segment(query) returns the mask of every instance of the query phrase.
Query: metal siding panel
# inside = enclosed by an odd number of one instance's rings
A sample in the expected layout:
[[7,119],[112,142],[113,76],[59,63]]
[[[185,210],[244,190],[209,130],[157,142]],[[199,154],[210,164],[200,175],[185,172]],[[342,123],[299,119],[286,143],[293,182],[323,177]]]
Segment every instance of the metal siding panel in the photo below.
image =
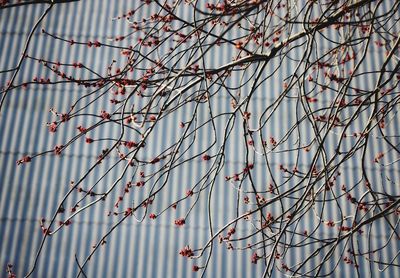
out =
[[[57,85],[55,92],[46,92],[40,87],[11,94],[0,127],[3,135],[0,139],[1,170],[0,177],[1,184],[0,195],[1,222],[5,223],[0,230],[0,245],[2,266],[8,261],[15,262],[19,276],[28,269],[40,240],[37,236],[39,216],[50,217],[66,190],[66,179],[72,175],[75,179],[89,167],[98,153],[86,148],[82,140],[65,154],[68,158],[55,158],[50,155],[38,159],[26,167],[16,169],[13,163],[25,153],[33,153],[51,147],[76,133],[75,125],[70,125],[70,129],[60,128],[57,134],[48,135],[44,123],[52,119],[46,110],[53,105],[58,108],[65,108],[66,93],[78,96],[79,92],[72,91],[65,85]],[[88,268],[88,275],[94,277],[185,277],[194,276],[189,267],[197,261],[185,260],[176,253],[188,243],[200,245],[207,241],[208,225],[206,199],[203,195],[200,205],[205,208],[201,212],[197,209],[190,214],[188,223],[184,228],[176,229],[173,224],[175,218],[183,216],[189,207],[192,199],[180,203],[175,212],[166,212],[167,219],[159,218],[157,222],[146,220],[141,224],[132,219],[121,226],[94,257],[92,263]],[[112,220],[96,221],[104,218],[104,211],[97,206],[77,218],[76,223],[50,240],[41,257],[35,277],[73,276],[78,271],[71,259],[76,252],[81,262],[91,249],[91,245],[111,227]],[[110,0],[105,2],[87,1],[56,6],[44,24],[48,30],[83,40],[88,40],[99,36],[105,39],[112,33],[119,33],[128,28],[121,21],[114,24],[107,24],[103,16],[117,15],[126,10],[128,5],[126,1],[112,5]],[[43,4],[24,8],[11,10],[8,17],[15,19],[12,28],[0,21],[4,41],[1,56],[13,57],[6,62],[0,61],[0,68],[7,68],[18,60],[20,41],[43,10]],[[37,34],[34,38],[34,54],[40,57],[60,57],[64,61],[82,57],[86,63],[94,63],[100,70],[115,53],[107,50],[93,51],[85,56],[86,48],[71,48]],[[251,252],[242,252],[233,255],[216,244],[209,272],[212,276],[245,277],[262,276],[262,267],[249,266]],[[171,196],[181,196],[193,182],[193,178],[207,169],[202,162],[191,162],[183,167],[182,174],[171,176],[170,183],[180,185],[165,189],[169,194],[149,210],[157,212],[173,201]],[[212,210],[224,212],[213,215],[214,229],[221,227],[234,208],[235,190],[220,179],[214,187],[215,196],[212,200]],[[242,131],[239,122],[231,136],[227,151],[229,158],[226,176],[241,169],[244,144],[240,135]],[[291,111],[292,103],[286,102],[266,130],[267,139],[270,134],[278,138],[293,122],[293,115],[288,115],[286,111]],[[251,110],[258,113],[276,97],[277,89],[265,86],[257,102],[253,101]],[[170,119],[168,123],[154,133],[155,138],[176,138],[174,132],[178,120]],[[198,138],[200,143],[192,152],[202,152],[210,139],[206,131],[201,131]],[[47,71],[31,61],[22,73],[27,76],[30,71],[45,75]],[[290,164],[294,160],[288,153],[282,156],[272,156],[273,164],[276,168],[279,163]],[[218,65],[232,55],[224,50],[215,60],[210,52],[207,57]],[[213,108],[220,111],[230,111],[229,97],[222,96],[220,100],[225,100],[225,107],[214,101]],[[353,167],[346,171],[346,184],[354,182],[348,177],[360,167],[352,160],[347,163]],[[87,110],[96,114],[103,108],[108,106],[106,98]],[[167,144],[162,141],[149,151],[151,155],[159,153]],[[348,266],[339,266],[340,273],[350,278],[353,273]],[[288,264],[294,263],[301,250],[294,250],[287,259]],[[184,107],[178,114],[180,119],[191,113],[190,109]],[[376,54],[378,62],[371,59],[371,68],[380,65],[383,57]],[[267,182],[261,171],[256,171],[257,181]],[[114,174],[105,178],[105,184],[110,184],[118,175]],[[374,168],[371,172],[375,180],[379,182],[379,170]],[[290,67],[278,71],[287,76],[291,76]],[[379,146],[371,145],[371,156],[379,150]],[[100,129],[89,134],[94,138],[100,137]],[[148,192],[148,188],[135,193],[141,197]],[[392,125],[394,135],[398,132],[398,124]],[[367,115],[363,114],[358,124],[364,123]],[[91,175],[88,181],[94,183],[97,175]],[[327,214],[333,216],[334,210],[327,207]],[[208,114],[202,113],[201,121],[207,120]],[[118,196],[118,190],[109,198],[115,200]],[[389,270],[386,275],[393,276],[398,272]],[[315,224],[313,219],[308,219],[307,226]],[[7,118],[9,113],[14,113],[13,121]],[[307,166],[305,155],[300,162]],[[19,18],[30,18],[29,24]],[[282,78],[277,78],[276,84],[282,84]],[[347,201],[345,210],[352,211]],[[113,126],[109,132],[119,132]],[[223,119],[216,123],[223,127]],[[10,28],[19,32],[10,34]],[[111,166],[109,160],[102,165]],[[277,66],[273,60],[270,68]],[[383,224],[380,233],[385,233]],[[368,269],[361,268],[368,275]],[[71,12],[65,13],[67,6]],[[375,271],[376,276],[383,274]],[[369,87],[374,80],[370,79]],[[398,180],[398,170],[395,175]],[[31,95],[34,90],[37,94]],[[391,252],[389,247],[386,252]]]

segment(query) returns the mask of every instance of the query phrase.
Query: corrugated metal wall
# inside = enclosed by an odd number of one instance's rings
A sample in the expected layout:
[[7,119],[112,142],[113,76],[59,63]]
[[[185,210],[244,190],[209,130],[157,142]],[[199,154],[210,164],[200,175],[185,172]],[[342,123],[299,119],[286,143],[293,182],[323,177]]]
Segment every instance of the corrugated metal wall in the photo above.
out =
[[[83,123],[81,118],[75,118],[65,127],[61,127],[56,134],[49,134],[46,123],[52,121],[50,106],[60,110],[66,109],[82,92],[72,86],[61,83],[48,89],[44,86],[31,86],[26,89],[14,90],[7,98],[0,119],[0,277],[5,277],[6,263],[12,263],[19,278],[27,273],[42,239],[39,223],[41,217],[50,218],[63,196],[69,189],[69,181],[78,179],[91,165],[104,146],[98,143],[98,149],[88,148],[83,142],[75,144],[59,158],[51,154],[39,157],[24,167],[17,167],[15,162],[26,154],[32,154],[51,149],[76,134],[76,126]],[[181,203],[175,211],[169,211],[157,220],[139,223],[133,218],[126,221],[113,233],[107,242],[93,258],[86,271],[89,277],[185,277],[198,276],[190,270],[193,263],[178,255],[179,250],[189,243],[193,246],[201,246],[208,238],[208,229],[206,200],[202,199],[198,207],[189,217],[188,225],[177,229],[173,223],[175,219],[184,215],[191,205],[190,201]],[[103,75],[109,62],[118,55],[118,50],[103,48],[87,50],[83,47],[72,47],[41,34],[40,29],[44,28],[50,32],[83,41],[98,39],[106,40],[110,36],[128,31],[128,26],[122,21],[111,22],[109,17],[119,15],[137,5],[131,1],[103,1],[88,0],[73,3],[56,5],[35,33],[28,51],[32,56],[88,64]],[[74,219],[73,225],[59,232],[46,243],[33,277],[74,277],[79,270],[74,259],[75,254],[81,262],[90,252],[92,246],[114,225],[113,219],[106,217],[107,212],[102,205],[96,205]],[[16,66],[27,35],[47,6],[39,4],[0,11],[0,70]],[[236,205],[236,190],[225,183],[223,177],[241,169],[245,147],[241,138],[242,129],[238,127],[234,129],[227,146],[227,167],[217,180],[212,201],[212,210],[221,212],[215,215],[214,224],[218,228],[234,216]],[[215,248],[207,277],[260,277],[264,270],[261,264],[249,264],[252,252],[234,252],[221,248]],[[171,176],[168,189],[156,200],[150,210],[157,212],[173,201],[173,196],[184,196],[186,190],[207,167],[200,161],[194,161],[182,167]],[[178,110],[175,118],[168,119],[152,136],[158,143],[148,148],[148,156],[159,153],[169,142],[160,138],[177,138],[177,123],[191,115],[193,106]],[[279,138],[297,118],[287,111],[295,111],[296,102],[289,101],[280,106],[270,124],[265,131]],[[272,82],[268,82],[254,97],[249,109],[258,116],[277,95]],[[384,172],[372,165],[370,170],[377,184],[382,184],[398,196],[399,192],[396,187],[391,189],[385,176],[399,181],[399,168],[394,166],[390,172]],[[38,63],[27,60],[17,78],[20,82],[33,76],[46,77],[49,73]],[[360,175],[360,166],[354,158],[346,163],[338,182],[350,184]],[[367,262],[359,261],[362,276],[384,277],[397,277],[400,272],[396,267],[380,272],[378,268],[369,269]],[[215,111],[230,111],[230,97],[226,94],[222,94],[211,104]],[[293,163],[295,159],[287,153],[272,156],[271,163],[275,166]],[[286,261],[288,265],[313,251],[311,247],[288,253]],[[210,61],[220,65],[232,54],[222,47],[218,56],[210,52]],[[94,138],[120,132],[115,126],[106,126],[89,134]],[[261,159],[254,170],[255,179],[261,184],[268,184]],[[209,139],[209,129],[198,133],[196,152],[203,150]],[[116,157],[105,160],[86,183],[91,184],[96,181],[96,175],[117,161]],[[397,257],[399,246],[396,239],[381,255],[399,261]],[[352,277],[355,269],[341,263],[335,273],[336,277]],[[291,65],[287,64],[279,70],[274,84],[281,84],[284,78],[291,75]],[[369,57],[370,70],[382,64],[383,54],[377,51]],[[94,113],[109,107],[108,98],[95,103],[86,111]],[[100,186],[106,187],[118,178],[121,167],[107,176]],[[377,244],[388,237],[383,224],[376,239]],[[114,192],[105,205],[111,209],[120,192]],[[398,135],[398,117],[397,113],[389,133]],[[372,157],[381,149],[378,142],[370,147]],[[0,85],[10,79],[11,74],[0,74]],[[300,158],[300,165],[308,165],[309,158],[305,155]],[[315,224],[312,218],[302,229],[311,229]],[[279,65],[279,61],[272,61],[268,69],[272,70]],[[135,192],[137,198],[148,193],[147,189]],[[361,238],[358,246],[366,248],[367,240]],[[222,128],[227,120],[223,118],[215,122]],[[348,203],[342,206],[343,211],[353,211]],[[392,161],[398,158],[389,154],[385,159]],[[338,212],[327,207],[327,215]],[[207,113],[200,114],[203,122],[207,119]],[[338,261],[341,249],[333,256]],[[337,261],[333,260],[327,268],[333,267]],[[374,80],[369,80],[370,87]],[[365,120],[361,117],[358,122]]]

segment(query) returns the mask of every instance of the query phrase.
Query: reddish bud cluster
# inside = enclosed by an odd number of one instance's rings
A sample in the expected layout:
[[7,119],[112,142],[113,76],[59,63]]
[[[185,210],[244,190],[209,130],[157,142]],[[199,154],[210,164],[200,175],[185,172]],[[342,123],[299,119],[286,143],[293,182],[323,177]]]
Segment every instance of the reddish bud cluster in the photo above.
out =
[[83,64],[79,62],[75,62],[71,65],[75,68],[83,68]]
[[246,111],[243,113],[243,117],[245,120],[249,120],[251,116],[251,113]]
[[357,209],[361,211],[368,212],[368,208],[365,203],[359,203]]
[[49,123],[48,126],[50,132],[55,133],[57,130],[57,126],[58,128],[57,122],[51,122],[53,123]]
[[54,148],[54,153],[57,155],[61,155],[62,150],[64,146],[62,145],[56,145]]
[[160,158],[158,157],[155,158],[150,161],[151,164],[155,164],[159,162],[160,160]]
[[254,168],[254,165],[251,163],[250,163],[244,168],[243,169],[243,173],[247,173]]
[[180,250],[179,254],[185,257],[189,257],[188,258],[193,256],[194,254],[191,248],[188,245],[186,246],[181,250]]
[[193,190],[189,190],[186,192],[186,196],[189,197],[193,196]]
[[139,187],[145,186],[143,185],[145,184],[144,181],[138,181],[137,183],[136,181],[136,186]]
[[288,270],[289,272],[289,267],[284,263],[282,263],[281,267],[283,267],[281,268],[287,272]]
[[107,112],[103,110],[102,109],[100,116],[105,120],[107,120],[111,118],[111,115]]
[[78,126],[77,129],[82,133],[86,133],[87,129],[86,128],[82,126]]
[[66,122],[70,120],[70,115],[65,113],[61,113],[63,114],[60,114],[60,118],[61,122]]
[[[343,257],[345,258],[343,259],[346,264],[354,264],[353,259],[352,261],[349,257],[345,256],[347,257]],[[355,267],[358,267],[356,264]]]
[[318,99],[317,98],[307,97],[306,98],[307,102],[310,103],[314,103],[318,101]]
[[17,164],[18,165],[31,162],[31,157],[29,156],[24,156],[24,157],[16,162]]
[[142,205],[142,207],[147,207],[153,203],[153,199],[148,199],[144,201]]
[[42,78],[34,77],[33,80],[33,82],[36,82],[42,84],[50,84],[51,82],[49,78],[45,79],[46,78]]
[[175,225],[179,226],[183,226],[185,223],[185,219],[184,218],[180,218],[175,220]]
[[348,200],[352,203],[355,204],[357,203],[357,199],[353,197],[350,193],[347,193],[346,198]]
[[249,172],[251,170],[255,167],[254,166],[252,163],[250,163],[245,167],[243,168],[242,172],[236,173],[235,173],[231,176],[225,176],[225,180],[228,181],[232,179],[234,181],[239,181],[241,180],[240,175],[242,175],[243,180]]
[[195,273],[196,272],[200,269],[199,266],[195,265],[192,267],[192,269]]
[[100,42],[96,40],[95,42],[89,41],[85,44],[89,47],[89,48],[93,46],[96,47],[100,47],[101,45],[101,43]]
[[235,47],[238,49],[242,49],[243,45],[243,42],[242,41],[238,41],[235,43]]
[[136,143],[133,141],[126,141],[122,144],[125,146],[129,149],[136,147],[137,147],[137,143]]
[[251,263],[256,264],[257,264],[257,261],[262,257],[259,257],[257,253],[253,253],[251,257]]
[[351,227],[345,226],[340,226],[338,229],[341,231],[351,231]]
[[59,224],[61,226],[65,225],[63,226],[68,226],[72,224],[72,221],[71,220],[67,220],[65,221],[60,221]]
[[335,225],[335,223],[331,220],[327,220],[329,221],[325,221],[325,224],[329,227],[334,227]]
[[207,161],[211,159],[211,156],[210,156],[206,154],[205,153],[202,157],[202,160]]
[[270,137],[270,139],[269,139],[271,144],[273,145],[271,146],[276,146],[277,143],[275,139],[273,138],[275,137]]
[[133,209],[129,207],[129,208],[126,209],[124,213],[125,216],[132,216],[133,214]]
[[44,224],[44,222],[42,218],[41,225],[42,233],[45,235],[51,235],[51,230],[45,227]]

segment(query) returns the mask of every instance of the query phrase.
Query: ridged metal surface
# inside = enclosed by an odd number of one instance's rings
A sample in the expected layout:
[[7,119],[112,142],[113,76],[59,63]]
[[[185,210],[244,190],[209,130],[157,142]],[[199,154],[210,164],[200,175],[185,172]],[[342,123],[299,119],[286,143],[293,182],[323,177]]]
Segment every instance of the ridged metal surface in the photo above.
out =
[[[49,218],[68,189],[69,181],[78,179],[92,164],[102,147],[98,144],[98,149],[89,148],[82,142],[75,144],[59,158],[51,154],[36,158],[32,163],[18,168],[15,162],[25,154],[32,154],[50,149],[76,134],[76,128],[82,120],[73,118],[70,123],[53,134],[49,134],[46,123],[53,120],[48,108],[65,109],[83,92],[71,86],[60,84],[50,90],[43,86],[30,87],[14,91],[8,96],[0,121],[0,278],[5,275],[4,269],[9,262],[13,264],[18,277],[22,277],[30,268],[42,238],[39,223],[41,217]],[[173,220],[184,215],[190,206],[190,201],[181,203],[175,211],[169,211],[157,220],[138,223],[133,219],[124,222],[112,235],[86,268],[89,277],[197,277],[191,270],[193,262],[178,255],[179,250],[189,243],[194,246],[201,246],[208,238],[208,231],[206,199],[202,199],[197,209],[190,216],[184,228],[176,228]],[[131,1],[86,1],[56,5],[40,27],[35,33],[28,52],[34,56],[71,62],[78,61],[87,64],[104,74],[108,64],[119,52],[101,48],[88,51],[83,47],[70,47],[65,44],[42,35],[39,29],[44,28],[50,32],[83,41],[98,39],[107,40],[108,36],[125,33],[129,29],[122,21],[110,22],[110,16],[117,16],[133,7]],[[81,261],[90,253],[92,247],[113,225],[113,219],[106,216],[105,206],[111,209],[119,193],[118,189],[105,204],[95,206],[73,219],[73,224],[51,238],[46,244],[33,277],[74,277],[79,270],[74,259],[75,253]],[[15,66],[23,49],[23,43],[29,31],[47,6],[41,5],[31,5],[23,7],[0,11],[0,70]],[[235,215],[236,190],[225,183],[223,177],[241,169],[245,150],[241,137],[241,129],[239,123],[228,142],[226,173],[222,173],[215,188],[211,206],[215,214],[214,225],[219,228]],[[261,264],[250,264],[251,252],[236,252],[228,251],[222,247],[215,249],[207,277],[260,277],[264,270]],[[167,192],[155,201],[150,210],[157,212],[173,201],[173,196],[184,196],[186,188],[208,167],[202,161],[194,161],[183,166],[171,178]],[[291,75],[291,65],[287,65],[278,72],[275,83],[268,82],[255,96],[250,106],[253,115],[258,115],[278,94],[273,85],[282,83],[284,78]],[[177,138],[179,120],[191,114],[190,106],[176,113],[176,118],[168,119],[154,134],[154,138],[159,138],[158,143],[149,147],[149,157],[160,152],[168,143],[161,138]],[[288,101],[279,108],[265,132],[279,138],[296,117],[287,111],[295,111],[295,102]],[[351,183],[361,172],[356,159],[347,161],[337,184]],[[39,63],[26,61],[17,79],[21,81],[28,77],[49,75]],[[397,268],[390,268],[381,273],[376,266],[371,274],[368,263],[360,260],[360,271],[364,276],[383,277],[397,277],[400,273]],[[373,164],[369,170],[377,184],[390,184],[382,177],[387,176],[399,181],[399,169],[383,172]],[[225,93],[212,103],[214,111],[230,111],[230,101]],[[271,163],[278,169],[278,164],[292,164],[294,160],[289,153],[271,156]],[[253,171],[258,184],[268,184],[268,178],[264,175],[262,159]],[[297,249],[287,254],[286,263],[290,265],[311,251]],[[337,277],[354,277],[354,269],[341,263],[335,273]],[[198,134],[198,145],[193,151],[198,152],[204,149],[209,139],[208,131],[204,130]],[[222,47],[218,57],[210,56],[210,60],[219,65],[233,54]],[[377,51],[370,55],[368,63],[372,69],[382,63],[383,54]],[[106,127],[90,133],[93,138],[119,132],[115,127]],[[396,256],[400,246],[396,242],[381,255],[391,259]],[[108,99],[91,106],[88,112],[96,113],[109,106]],[[391,135],[398,134],[400,117],[396,115],[394,123],[389,126]],[[98,170],[98,174],[118,160],[114,157],[104,161]],[[103,182],[106,187],[118,177],[119,171],[114,171]],[[384,224],[376,239],[377,244],[386,238],[387,232]],[[309,157],[305,154],[300,157],[299,165],[309,165]],[[376,143],[370,149],[371,159],[381,149]],[[1,74],[0,85],[10,79],[11,74]],[[310,218],[302,229],[313,227],[315,219]],[[339,250],[333,257],[331,268],[339,259]],[[396,155],[388,154],[384,161],[396,160]],[[348,202],[341,207],[345,211],[353,211]],[[327,208],[327,212],[334,220],[336,211]],[[278,67],[278,61],[272,61],[268,70]],[[147,188],[136,192],[137,196],[145,196]],[[90,176],[87,183],[94,183],[96,176]],[[216,123],[222,128],[226,121],[222,119]],[[355,124],[361,125],[365,119],[361,117]],[[367,243],[365,237],[360,239],[361,246]],[[399,190],[393,187],[393,194],[399,194]],[[309,131],[304,127],[305,134]]]

